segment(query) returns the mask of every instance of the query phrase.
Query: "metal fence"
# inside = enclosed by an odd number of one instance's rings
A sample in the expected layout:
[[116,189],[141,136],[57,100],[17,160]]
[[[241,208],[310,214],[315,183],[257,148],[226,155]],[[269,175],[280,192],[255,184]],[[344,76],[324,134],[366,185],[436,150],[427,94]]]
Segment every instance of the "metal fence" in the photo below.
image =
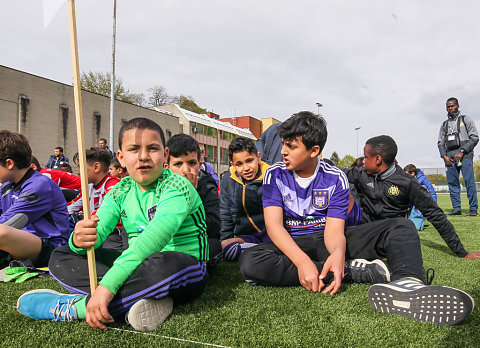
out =
[[[448,192],[448,186],[446,176],[446,167],[440,168],[421,168],[424,173],[430,180],[435,188],[436,192]],[[480,178],[480,168],[474,166],[474,172],[475,178]],[[466,190],[463,177],[461,175],[460,180],[461,188],[462,192],[466,192]],[[477,190],[480,190],[480,182],[476,182]]]

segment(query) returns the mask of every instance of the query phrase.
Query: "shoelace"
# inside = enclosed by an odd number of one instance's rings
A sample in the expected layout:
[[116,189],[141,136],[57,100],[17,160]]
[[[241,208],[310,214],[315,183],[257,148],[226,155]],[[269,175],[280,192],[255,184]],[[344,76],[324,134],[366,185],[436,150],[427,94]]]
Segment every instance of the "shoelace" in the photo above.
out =
[[434,276],[435,272],[433,268],[428,268],[426,274],[426,280],[425,284],[427,285],[431,285],[434,279]]
[[[59,299],[54,309],[52,310],[51,311],[54,317],[53,321],[58,321],[59,319],[63,319],[63,321],[72,321],[74,316],[70,314],[70,310],[73,305],[74,301],[73,299],[71,300],[67,300],[66,303],[60,303],[60,299]],[[64,309],[65,307],[65,311],[61,311]]]

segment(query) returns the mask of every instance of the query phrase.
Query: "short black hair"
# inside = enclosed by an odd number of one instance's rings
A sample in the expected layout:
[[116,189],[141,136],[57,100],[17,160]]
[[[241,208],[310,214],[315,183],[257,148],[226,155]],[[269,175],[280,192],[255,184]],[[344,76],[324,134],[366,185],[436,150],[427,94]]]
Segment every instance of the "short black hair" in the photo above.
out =
[[[96,161],[100,163],[104,172],[108,172],[108,170],[112,157],[108,150],[97,147],[92,147],[86,150],[86,161],[89,165],[93,165]],[[80,154],[76,153],[73,157],[73,162],[77,165],[79,165],[78,159]]]
[[122,166],[117,158],[118,157],[113,157],[110,163],[110,165],[112,165],[117,169],[121,168],[125,170],[126,170],[126,168]]
[[383,161],[389,166],[394,163],[397,153],[398,149],[394,139],[387,135],[380,135],[367,140],[366,145],[370,145],[370,154],[376,156],[378,155],[382,157]]
[[416,166],[413,164],[409,164],[404,167],[404,171],[408,172],[410,174],[415,174],[415,177],[418,173],[418,170]]
[[249,138],[243,137],[237,137],[230,143],[228,156],[230,161],[233,161],[233,154],[236,153],[246,151],[251,154],[252,154],[256,155],[258,152],[256,148],[256,146],[253,140]]
[[72,168],[69,163],[61,163],[59,166],[59,170],[63,170],[69,173],[72,173]]
[[177,134],[170,138],[165,146],[169,149],[169,153],[167,162],[171,161],[170,160],[170,156],[177,157],[177,158],[183,155],[187,155],[192,152],[196,153],[198,161],[200,161],[201,153],[200,149],[199,144],[194,138],[189,135],[185,134]]
[[107,143],[107,142],[106,138],[101,138],[100,137],[99,142],[102,141],[106,143]]
[[42,168],[38,160],[35,156],[32,155],[31,158],[31,164],[33,164],[37,167],[37,171],[40,171]]
[[63,147],[57,146],[59,147],[55,147],[55,149],[57,149],[61,152],[63,153],[64,151]]
[[457,104],[455,105],[459,105],[458,99],[455,97],[451,97],[447,99],[446,103],[448,103],[449,101],[453,101]]
[[155,122],[149,119],[140,117],[139,118],[135,118],[128,121],[122,126],[119,132],[119,148],[121,149],[122,147],[123,133],[131,129],[149,129],[158,132],[161,138],[162,144],[165,148],[165,138],[164,133],[161,127]]
[[364,156],[361,156],[357,158],[352,162],[353,163],[349,166],[352,167],[363,167],[363,164]]
[[327,139],[327,132],[326,121],[320,116],[308,111],[302,111],[292,115],[292,116],[280,125],[277,129],[279,135],[282,140],[294,140],[300,137],[307,150],[310,149],[317,144],[320,148],[320,153],[323,149]]
[[13,160],[16,168],[21,169],[26,168],[30,166],[32,153],[31,148],[28,141],[26,137],[21,134],[13,133],[5,129],[0,131],[0,162],[5,168],[6,164],[6,160],[9,159]]

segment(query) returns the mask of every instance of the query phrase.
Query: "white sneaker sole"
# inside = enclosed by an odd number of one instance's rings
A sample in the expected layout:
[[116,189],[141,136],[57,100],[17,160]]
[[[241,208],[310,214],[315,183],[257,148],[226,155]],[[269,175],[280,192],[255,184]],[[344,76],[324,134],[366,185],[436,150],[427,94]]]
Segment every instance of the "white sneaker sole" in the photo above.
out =
[[154,330],[160,326],[167,318],[171,314],[173,307],[173,300],[169,297],[157,300],[155,299],[143,299],[135,303],[130,309],[126,317],[127,322],[137,331],[149,331]]
[[425,286],[416,290],[406,290],[387,284],[376,284],[371,286],[368,292],[368,299],[371,307],[377,311],[409,317],[419,321],[430,322],[437,325],[454,325],[461,322],[469,316],[474,307],[474,300],[470,295],[463,291],[457,289],[444,286]]

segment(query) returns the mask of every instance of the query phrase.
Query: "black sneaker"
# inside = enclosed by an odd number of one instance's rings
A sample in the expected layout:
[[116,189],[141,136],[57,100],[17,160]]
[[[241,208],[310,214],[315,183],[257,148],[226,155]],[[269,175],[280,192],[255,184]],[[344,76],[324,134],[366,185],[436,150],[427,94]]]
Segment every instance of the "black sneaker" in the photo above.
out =
[[364,259],[355,259],[346,261],[346,278],[350,277],[353,282],[360,283],[372,284],[381,283],[388,283],[390,280],[390,273],[387,267],[381,260],[377,259],[372,261],[368,261]]
[[455,215],[462,215],[462,213],[461,209],[453,209],[452,211],[447,214],[448,215],[450,216]]
[[469,216],[478,216],[477,210],[470,210],[468,214],[466,215]]
[[385,284],[376,284],[370,287],[368,294],[368,299],[371,307],[377,311],[409,317],[419,321],[430,322],[437,325],[453,325],[459,323],[468,317],[474,308],[474,300],[470,295],[463,291],[451,287],[426,285],[414,278],[407,277]]

